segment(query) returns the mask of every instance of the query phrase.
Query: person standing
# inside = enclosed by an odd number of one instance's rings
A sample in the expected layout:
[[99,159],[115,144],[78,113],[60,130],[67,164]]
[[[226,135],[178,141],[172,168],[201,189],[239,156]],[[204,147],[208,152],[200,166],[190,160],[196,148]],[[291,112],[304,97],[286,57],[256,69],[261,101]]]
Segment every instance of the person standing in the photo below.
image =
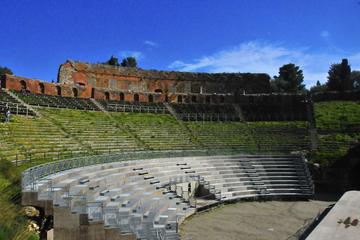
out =
[[9,108],[7,108],[5,115],[5,122],[10,122],[11,113]]

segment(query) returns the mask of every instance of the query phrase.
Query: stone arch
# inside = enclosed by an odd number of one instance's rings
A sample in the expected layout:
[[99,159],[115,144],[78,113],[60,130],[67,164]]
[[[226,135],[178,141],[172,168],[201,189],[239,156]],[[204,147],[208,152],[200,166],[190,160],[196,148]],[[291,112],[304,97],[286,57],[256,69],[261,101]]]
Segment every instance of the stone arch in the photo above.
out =
[[161,89],[155,89],[155,93],[163,93],[163,90]]
[[222,95],[220,95],[219,100],[220,103],[224,103],[225,101],[225,97]]
[[133,102],[139,102],[139,94],[135,93],[134,96],[133,100],[135,101]]
[[120,92],[119,97],[120,97],[120,101],[125,101],[125,96],[123,92]]
[[177,101],[178,103],[182,103],[183,102],[183,98],[182,95],[178,95],[177,97]]
[[25,81],[23,80],[21,80],[20,83],[21,87],[21,91],[26,91],[27,89],[27,85]]
[[72,91],[73,91],[73,95],[74,97],[78,97],[78,89],[77,88],[73,88]]
[[149,103],[153,103],[154,102],[153,95],[149,95],[148,97],[148,101]]
[[56,86],[57,95],[60,96],[62,95],[62,90],[60,86]]
[[0,87],[2,88],[6,88],[6,83],[5,78],[1,79],[0,77],[0,83],[1,83]]
[[208,104],[212,103],[211,102],[211,96],[207,95],[205,98],[205,102]]
[[108,92],[103,93],[105,94],[105,100],[110,100],[110,93]]
[[91,98],[94,98],[95,96],[95,88],[92,88],[91,91]]
[[39,87],[38,85],[39,89],[39,91],[41,94],[45,94],[45,87],[43,83],[39,83]]
[[196,103],[197,101],[197,97],[198,96],[195,95],[191,96],[191,101],[192,103]]

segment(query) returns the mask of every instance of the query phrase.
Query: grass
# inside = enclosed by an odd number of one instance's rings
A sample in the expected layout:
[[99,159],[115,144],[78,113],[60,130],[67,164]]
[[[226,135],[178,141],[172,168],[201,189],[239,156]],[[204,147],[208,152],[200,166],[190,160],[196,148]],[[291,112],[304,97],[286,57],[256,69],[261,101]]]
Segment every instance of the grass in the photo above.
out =
[[345,155],[350,146],[359,142],[360,138],[360,105],[358,102],[342,101],[334,101],[330,102],[323,102],[315,103],[314,108],[316,124],[318,131],[318,150],[310,155],[310,162],[319,163],[324,166],[330,165],[340,157]]

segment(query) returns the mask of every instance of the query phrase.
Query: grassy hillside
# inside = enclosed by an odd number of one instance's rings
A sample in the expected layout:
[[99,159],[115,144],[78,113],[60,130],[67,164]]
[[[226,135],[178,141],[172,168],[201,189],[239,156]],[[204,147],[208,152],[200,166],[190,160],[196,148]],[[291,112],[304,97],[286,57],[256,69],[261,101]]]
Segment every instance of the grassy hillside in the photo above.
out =
[[318,150],[312,157],[314,162],[318,162],[327,165],[332,163],[337,158],[344,155],[350,146],[359,141],[360,137],[360,105],[358,102],[342,101],[334,101],[330,102],[323,102],[315,103],[314,107],[317,131],[318,131],[318,144],[319,142]]

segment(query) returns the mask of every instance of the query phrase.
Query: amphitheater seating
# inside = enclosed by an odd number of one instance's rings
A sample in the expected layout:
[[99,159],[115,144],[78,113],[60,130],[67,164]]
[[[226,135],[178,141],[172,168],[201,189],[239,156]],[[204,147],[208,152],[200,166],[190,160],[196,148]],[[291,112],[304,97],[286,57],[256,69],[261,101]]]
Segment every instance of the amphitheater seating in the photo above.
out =
[[349,147],[349,146],[354,145],[359,142],[360,136],[360,105],[358,102],[340,101],[334,101],[330,102],[319,102],[314,104],[314,108],[318,138],[318,152],[325,153],[333,157],[339,157],[345,154]]
[[241,149],[245,152],[275,152],[279,153],[284,152],[289,152],[297,150],[307,150],[309,142],[308,137],[307,127],[305,122],[259,122],[243,123],[239,122],[235,123],[210,123],[188,122],[186,125],[197,139],[207,148],[228,148]]
[[74,139],[70,137],[55,125],[43,118],[31,118],[19,116],[13,116],[11,123],[0,124],[0,133],[2,137],[0,139],[0,158],[13,161],[17,161],[30,160],[34,161],[39,160],[49,160],[56,159],[84,154],[87,149],[80,144]]
[[240,119],[233,105],[229,104],[176,104],[174,103],[170,106],[175,110],[177,118],[186,121],[239,121]]
[[126,128],[119,123],[111,120],[109,117],[101,112],[91,111],[81,111],[65,109],[44,109],[40,110],[46,117],[50,119],[68,134],[79,141],[83,145],[89,148],[95,153],[103,153],[127,151],[140,150],[144,149],[144,147],[138,144],[133,136],[128,132]]
[[89,99],[76,98],[72,97],[67,97],[51,95],[41,94],[37,94],[25,92],[15,92],[19,98],[23,100],[25,102],[30,105],[46,107],[65,108],[85,110],[93,110],[97,111],[99,110],[95,104]]
[[150,113],[163,113],[161,114],[168,113],[168,112],[167,108],[161,103],[157,103],[131,102],[124,101],[104,100],[95,100],[97,101],[102,105],[103,105],[106,110],[110,112],[129,112]]
[[140,140],[144,142],[150,149],[159,150],[182,149],[190,149],[199,148],[199,143],[192,138],[188,130],[177,121],[173,116],[166,114],[131,114],[113,113],[112,115],[121,125],[125,126],[132,132],[138,136]]
[[199,122],[189,122],[185,124],[190,130],[195,137],[207,148],[227,148],[242,149],[246,152],[250,152],[256,149],[256,144],[250,131],[246,123],[236,122],[205,122],[207,123]]
[[252,122],[247,125],[251,130],[252,135],[257,145],[259,151],[274,152],[287,152],[304,150],[308,150],[310,146],[310,141],[308,135],[308,127],[306,122]]
[[306,107],[304,104],[300,105],[291,106],[286,108],[280,105],[276,106],[277,105],[268,105],[265,103],[260,104],[239,104],[243,115],[246,121],[306,121],[307,119]]
[[[64,216],[63,212],[69,210],[69,217],[73,214],[87,214],[89,222],[102,222],[105,229],[118,228],[123,234],[132,233],[139,239],[158,239],[159,234],[167,239],[179,239],[176,231],[177,227],[184,219],[195,212],[194,208],[180,196],[171,190],[171,184],[177,184],[172,180],[176,178],[196,180],[201,184],[219,201],[231,201],[236,199],[275,196],[286,196],[307,198],[313,195],[313,185],[305,163],[301,158],[294,156],[262,156],[241,155],[233,156],[195,157],[182,158],[142,160],[127,162],[119,162],[72,169],[67,171],[48,176],[42,180],[38,181],[34,188],[26,185],[23,189],[23,193],[36,191],[38,201],[52,200],[54,208],[55,235],[57,230],[57,208]],[[182,192],[187,192],[186,187]],[[58,231],[62,231],[59,227]]]
[[0,113],[4,113],[9,107],[10,112],[13,114],[30,115],[34,115],[34,113],[26,107],[24,106],[14,98],[10,95],[0,88]]

